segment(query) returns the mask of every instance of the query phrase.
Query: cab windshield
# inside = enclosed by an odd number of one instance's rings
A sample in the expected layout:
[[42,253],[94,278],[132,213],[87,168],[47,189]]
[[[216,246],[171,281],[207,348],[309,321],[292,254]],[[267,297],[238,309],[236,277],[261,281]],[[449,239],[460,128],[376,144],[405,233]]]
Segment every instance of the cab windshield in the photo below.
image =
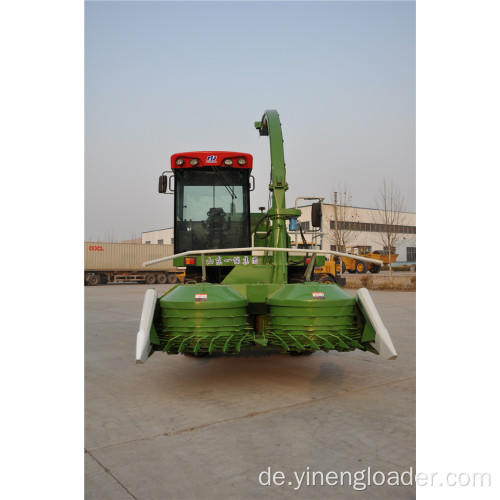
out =
[[175,253],[192,250],[243,247],[250,246],[249,207],[249,170],[227,169],[220,168],[216,170],[208,169],[179,170],[175,172]]

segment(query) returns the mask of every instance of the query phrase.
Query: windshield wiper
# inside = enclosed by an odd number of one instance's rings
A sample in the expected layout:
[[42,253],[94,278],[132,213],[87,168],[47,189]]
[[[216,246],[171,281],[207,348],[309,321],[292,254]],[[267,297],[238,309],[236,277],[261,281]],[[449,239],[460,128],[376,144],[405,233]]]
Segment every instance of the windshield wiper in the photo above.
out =
[[234,192],[234,188],[233,190],[226,182],[222,174],[215,165],[210,165],[216,174],[217,174],[231,196],[233,200],[238,198],[237,197]]

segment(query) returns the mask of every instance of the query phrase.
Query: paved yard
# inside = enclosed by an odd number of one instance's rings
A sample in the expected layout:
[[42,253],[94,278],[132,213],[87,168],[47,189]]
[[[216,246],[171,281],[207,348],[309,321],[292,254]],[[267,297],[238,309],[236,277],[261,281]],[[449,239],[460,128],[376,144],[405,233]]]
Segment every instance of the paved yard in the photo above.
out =
[[[139,500],[166,499],[305,498],[343,498],[397,499],[416,498],[413,486],[368,485],[368,467],[376,483],[385,477],[415,468],[415,292],[372,291],[372,296],[390,333],[399,356],[396,361],[387,361],[373,355],[357,351],[349,353],[321,352],[303,358],[280,354],[249,353],[237,357],[193,358],[155,353],[145,365],[135,365],[135,341],[146,285],[127,284],[86,287],[85,458],[85,498],[98,500],[135,498]],[[337,473],[339,484],[342,472],[344,486],[333,484]],[[171,285],[156,285],[160,293]],[[277,484],[267,485],[274,478]]]

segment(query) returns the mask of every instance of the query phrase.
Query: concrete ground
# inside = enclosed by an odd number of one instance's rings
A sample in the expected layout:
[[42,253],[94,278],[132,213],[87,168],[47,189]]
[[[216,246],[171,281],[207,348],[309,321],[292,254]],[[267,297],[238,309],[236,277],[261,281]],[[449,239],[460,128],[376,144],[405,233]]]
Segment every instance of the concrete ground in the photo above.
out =
[[[85,499],[135,499],[141,500],[168,499],[333,498],[406,499],[415,498],[415,486],[373,485],[383,481],[383,475],[394,483],[399,480],[396,475],[415,468],[415,292],[371,291],[372,296],[391,335],[399,357],[393,362],[359,351],[347,353],[321,352],[301,357],[279,354],[248,353],[239,357],[194,358],[155,353],[145,365],[135,365],[135,342],[146,285],[119,284],[85,288],[85,427]],[[279,485],[260,485],[269,482],[269,471]],[[155,285],[160,294],[171,285]],[[334,485],[336,474],[339,482],[342,474],[344,485]],[[295,474],[303,481],[299,489]],[[407,472],[401,479],[409,483]]]

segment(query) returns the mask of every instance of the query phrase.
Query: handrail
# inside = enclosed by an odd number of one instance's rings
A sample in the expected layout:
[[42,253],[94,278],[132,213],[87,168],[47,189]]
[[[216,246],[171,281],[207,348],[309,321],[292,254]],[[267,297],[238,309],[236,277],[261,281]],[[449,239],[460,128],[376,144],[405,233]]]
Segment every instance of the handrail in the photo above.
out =
[[143,263],[143,267],[145,267],[176,258],[191,255],[199,255],[203,256],[206,254],[229,253],[244,252],[250,251],[285,252],[296,254],[303,254],[308,253],[326,255],[335,255],[373,263],[377,265],[381,265],[384,263],[381,260],[333,251],[314,249],[297,249],[287,248],[265,247],[241,247],[239,248],[220,249],[198,250],[193,250],[180,253],[145,262]]

